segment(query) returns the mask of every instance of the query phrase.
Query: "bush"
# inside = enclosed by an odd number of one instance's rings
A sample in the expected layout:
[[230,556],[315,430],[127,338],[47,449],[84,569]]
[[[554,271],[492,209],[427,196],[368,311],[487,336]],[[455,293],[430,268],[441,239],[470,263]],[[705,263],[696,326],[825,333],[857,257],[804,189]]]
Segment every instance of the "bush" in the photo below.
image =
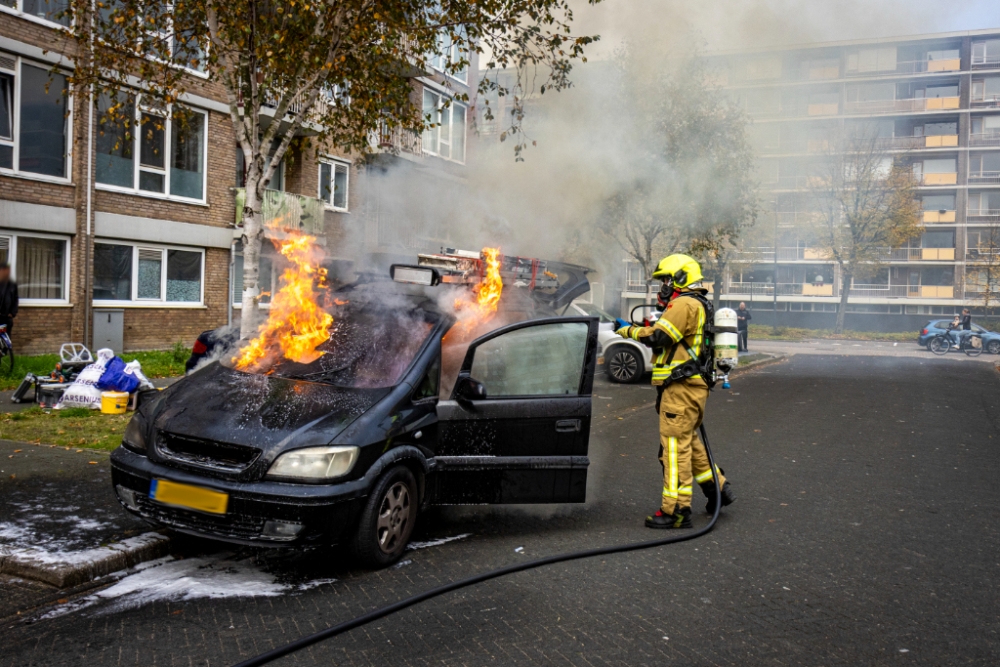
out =
[[171,351],[172,355],[174,361],[180,364],[184,364],[190,355],[191,354],[191,350],[185,347],[183,343],[179,341],[176,341]]

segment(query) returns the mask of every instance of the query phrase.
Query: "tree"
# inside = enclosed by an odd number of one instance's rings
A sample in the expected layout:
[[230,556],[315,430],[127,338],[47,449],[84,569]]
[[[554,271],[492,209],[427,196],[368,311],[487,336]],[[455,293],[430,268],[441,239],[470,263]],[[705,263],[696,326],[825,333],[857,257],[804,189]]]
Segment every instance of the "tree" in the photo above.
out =
[[[626,143],[635,157],[634,169],[608,201],[607,212],[601,227],[605,235],[615,240],[625,253],[641,265],[647,285],[647,303],[651,300],[652,271],[662,256],[683,250],[701,260],[706,277],[720,285],[728,264],[737,254],[736,243],[742,231],[753,224],[757,216],[757,186],[753,179],[754,157],[746,133],[748,119],[740,109],[728,102],[698,59],[685,60],[674,72],[652,79],[635,73],[631,55],[625,48],[617,53],[618,75],[624,89],[621,98],[633,101],[634,117],[625,122],[633,134]],[[718,306],[720,289],[715,289],[713,298]]]
[[[134,122],[126,113],[138,93],[143,108],[169,113],[189,94],[221,87],[226,97],[235,140],[244,159],[246,191],[242,214],[244,260],[242,334],[247,337],[256,331],[259,257],[264,232],[261,215],[263,192],[293,141],[307,129],[313,148],[338,149],[360,155],[368,154],[371,138],[381,128],[418,132],[437,124],[437,109],[425,113],[413,93],[410,78],[428,70],[432,61],[451,74],[469,67],[471,54],[488,54],[487,73],[477,88],[514,98],[507,133],[517,135],[523,115],[519,110],[521,78],[500,85],[491,74],[505,68],[542,74],[542,91],[567,88],[572,64],[597,37],[571,35],[571,0],[289,0],[285,2],[242,0],[71,0],[69,7],[77,49],[71,82],[77,92],[88,91],[107,101],[100,113],[119,122]],[[208,82],[190,73],[191,69],[207,73]]]
[[966,291],[978,292],[984,315],[989,317],[1000,300],[1000,221],[993,220],[987,227],[977,228],[968,232],[968,247],[969,259],[966,277]]
[[893,161],[874,126],[862,125],[848,130],[831,141],[828,156],[816,173],[807,177],[817,207],[816,226],[817,248],[826,258],[835,262],[840,269],[841,291],[835,330],[838,334],[843,331],[846,310],[853,278],[873,276],[889,257],[889,251],[919,236],[923,229],[916,191],[916,182],[910,169]]

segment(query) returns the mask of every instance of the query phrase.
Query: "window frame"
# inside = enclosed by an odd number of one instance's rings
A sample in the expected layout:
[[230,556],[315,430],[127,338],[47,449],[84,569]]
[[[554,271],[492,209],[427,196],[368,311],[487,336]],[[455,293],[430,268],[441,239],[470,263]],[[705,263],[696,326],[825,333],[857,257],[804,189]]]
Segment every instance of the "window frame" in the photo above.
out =
[[[207,110],[190,105],[169,105],[165,111],[153,109],[143,105],[141,93],[125,93],[133,96],[134,117],[130,121],[132,135],[133,175],[131,188],[99,182],[95,167],[94,180],[94,188],[100,190],[180,202],[208,205],[208,174],[209,114]],[[202,179],[202,198],[192,198],[170,193],[171,181],[170,175],[173,156],[173,119],[175,106],[179,106],[201,116],[203,140],[201,159],[203,168]],[[165,122],[163,146],[164,166],[162,170],[141,164],[142,118],[144,114],[163,117]],[[140,175],[143,171],[154,174],[162,174],[164,181],[163,193],[139,188]],[[99,132],[98,124],[100,114],[95,113],[94,124],[94,131]],[[94,161],[100,159],[95,147]]]
[[[235,309],[242,309],[242,274],[237,274],[235,257],[243,259],[245,255],[241,249],[234,252],[234,261],[232,262],[230,292],[229,297],[232,301],[232,307]],[[264,285],[260,284],[260,292],[269,292],[272,298],[276,292],[279,281],[280,272],[277,266],[276,260],[278,256],[266,255],[271,267],[270,285],[268,289],[264,289]],[[271,297],[265,302],[258,302],[258,308],[264,310],[269,310],[272,302]],[[240,297],[239,301],[235,297],[237,296],[235,288],[238,280],[240,287],[238,293]],[[263,253],[258,257],[264,257]],[[262,283],[259,276],[259,283]]]
[[62,241],[64,245],[64,255],[62,275],[63,284],[62,289],[63,294],[62,298],[52,299],[19,297],[20,306],[51,306],[70,305],[69,296],[70,274],[72,244],[69,237],[61,235],[38,232],[25,233],[20,231],[6,228],[0,228],[0,237],[9,238],[8,255],[8,262],[11,268],[11,279],[16,283],[18,282],[17,247],[19,237],[37,238]]
[[445,45],[443,40],[450,39],[450,35],[445,30],[438,33],[438,43],[442,50],[441,52],[435,52],[430,60],[430,64],[432,69],[437,72],[448,78],[453,79],[465,85],[468,85],[469,77],[469,72],[471,65],[471,57],[468,58],[469,62],[461,72],[455,73],[446,71],[446,66],[461,59],[459,52],[459,45],[453,41],[449,44]]
[[51,28],[56,28],[69,32],[74,24],[72,20],[69,25],[65,25],[60,22],[28,13],[23,10],[24,0],[14,0],[16,7],[11,7],[0,3],[0,13],[8,13],[22,19],[30,21]]
[[[199,247],[152,244],[135,241],[99,238],[94,240],[95,244],[127,246],[132,248],[132,258],[130,282],[131,300],[98,300],[93,298],[93,291],[89,296],[93,307],[154,308],[186,309],[197,308],[205,308],[206,268],[206,249]],[[166,301],[168,250],[200,253],[200,293],[198,302],[174,301]],[[160,299],[138,298],[138,292],[139,250],[161,251]]]
[[[439,123],[438,127],[427,130],[422,134],[422,151],[426,154],[461,164],[465,164],[468,148],[468,105],[453,98],[451,93],[436,86],[427,85],[426,81],[423,85],[422,96],[428,93],[437,97],[436,111],[438,118],[435,122]],[[463,108],[465,115],[463,126],[465,136],[463,140],[463,154],[459,160],[451,155],[454,145],[453,129],[454,125],[454,112],[457,107]],[[438,144],[433,150],[428,149],[427,132],[434,132]],[[447,157],[442,155],[440,150],[443,145],[447,145],[449,154]],[[443,114],[446,110],[449,114],[447,125],[443,121]],[[443,131],[447,127],[448,136],[447,140],[442,139]],[[450,102],[448,106],[444,107],[445,100]]]
[[[350,178],[351,162],[345,159],[327,155],[319,157],[319,167],[317,175],[317,198],[323,201],[325,209],[341,212],[348,212],[350,208],[349,196],[350,192]],[[335,198],[335,188],[336,168],[339,166],[344,167],[346,172],[346,183],[344,197],[344,207],[339,207],[334,204]],[[322,169],[323,165],[329,165],[331,168],[331,180],[330,199],[328,200],[323,197],[322,184]]]
[[[65,151],[63,158],[63,168],[65,176],[54,176],[27,171],[20,169],[20,139],[22,115],[21,110],[23,73],[23,67],[26,65],[49,72],[51,67],[9,52],[0,52],[15,61],[13,70],[0,67],[0,72],[13,77],[13,82],[11,140],[0,139],[0,145],[11,146],[13,153],[12,168],[0,167],[0,175],[4,175],[63,184],[72,183],[73,136],[74,112],[74,96],[66,94],[66,115],[64,119],[63,131]],[[60,68],[59,73],[66,77],[70,75]]]

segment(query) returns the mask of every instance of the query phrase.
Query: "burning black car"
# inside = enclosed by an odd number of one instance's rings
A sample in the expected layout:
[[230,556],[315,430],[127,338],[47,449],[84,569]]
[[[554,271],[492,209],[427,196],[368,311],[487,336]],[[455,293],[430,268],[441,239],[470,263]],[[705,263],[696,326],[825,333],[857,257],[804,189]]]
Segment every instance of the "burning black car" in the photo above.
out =
[[534,318],[503,325],[467,343],[448,342],[456,334],[455,316],[437,304],[444,290],[437,270],[423,267],[393,267],[398,282],[367,279],[338,290],[331,337],[317,349],[323,354],[309,364],[282,360],[264,374],[246,373],[219,362],[210,363],[162,392],[136,412],[112,457],[113,485],[125,508],[153,523],[185,532],[243,544],[301,546],[343,543],[364,563],[383,566],[402,556],[420,508],[436,504],[547,503],[585,501],[593,376],[596,362],[598,320],[590,317],[540,317],[564,299],[544,294]]

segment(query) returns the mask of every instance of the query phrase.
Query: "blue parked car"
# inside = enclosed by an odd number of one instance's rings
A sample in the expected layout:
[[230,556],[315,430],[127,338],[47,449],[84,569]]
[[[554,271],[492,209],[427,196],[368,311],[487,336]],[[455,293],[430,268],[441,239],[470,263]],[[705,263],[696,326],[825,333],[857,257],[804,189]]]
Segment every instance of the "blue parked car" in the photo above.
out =
[[[945,334],[949,325],[953,321],[950,319],[941,319],[928,322],[920,332],[917,341],[920,346],[927,347],[931,339],[940,334]],[[988,331],[973,322],[972,327],[973,332],[981,335],[985,352],[995,354],[1000,354],[1000,333]]]

